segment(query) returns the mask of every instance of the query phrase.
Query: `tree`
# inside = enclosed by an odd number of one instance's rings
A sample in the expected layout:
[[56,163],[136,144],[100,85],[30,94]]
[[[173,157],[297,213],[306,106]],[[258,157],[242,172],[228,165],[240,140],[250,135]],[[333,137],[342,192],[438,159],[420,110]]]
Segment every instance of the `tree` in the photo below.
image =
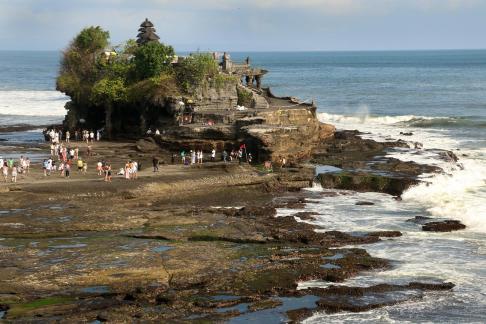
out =
[[176,71],[178,81],[181,88],[186,92],[201,85],[204,80],[216,76],[218,73],[218,65],[212,55],[207,53],[203,54],[195,54],[188,57],[180,64]]
[[157,42],[150,42],[139,46],[135,51],[135,55],[134,62],[137,75],[140,80],[157,76],[164,72],[169,72],[171,69],[171,62],[173,59],[175,54],[172,46],[168,46]]
[[96,104],[105,107],[105,130],[107,134],[108,138],[111,138],[112,132],[112,119],[113,105],[117,103],[127,102],[127,89],[125,85],[124,80],[120,78],[113,79],[107,78],[103,78],[94,84],[92,91],[91,100]]
[[99,26],[94,27],[92,26],[83,29],[76,37],[73,42],[73,44],[77,49],[88,52],[93,53],[104,49],[108,46],[110,37],[109,32],[104,30]]

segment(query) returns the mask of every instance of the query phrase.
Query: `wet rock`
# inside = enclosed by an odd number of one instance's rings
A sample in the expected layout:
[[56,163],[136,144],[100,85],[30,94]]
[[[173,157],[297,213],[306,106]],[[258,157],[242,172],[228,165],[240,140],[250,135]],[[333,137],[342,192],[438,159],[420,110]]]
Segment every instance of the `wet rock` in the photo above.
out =
[[273,207],[268,206],[260,207],[251,206],[247,206],[242,208],[236,212],[236,216],[241,217],[272,217],[276,215],[276,209]]
[[291,310],[286,312],[286,314],[291,323],[299,323],[303,320],[312,316],[313,312],[313,310],[308,308],[301,308],[299,309]]
[[466,226],[459,221],[455,220],[447,220],[443,221],[426,223],[422,226],[422,230],[424,231],[443,232],[448,232],[462,230],[466,228]]
[[320,174],[318,178],[323,188],[328,188],[350,190],[362,192],[381,192],[400,196],[404,191],[412,186],[417,185],[420,181],[411,177],[396,177],[379,175],[361,172],[341,172],[337,173],[332,173]]
[[359,201],[355,203],[355,205],[362,206],[368,206],[375,205],[375,203],[366,201]]
[[423,291],[434,291],[449,290],[453,288],[455,284],[449,283],[428,283],[412,282],[407,285],[398,285],[382,284],[369,287],[358,287],[334,286],[324,289],[312,288],[311,293],[322,297],[317,303],[319,310],[324,310],[329,313],[334,313],[344,311],[357,312],[361,312],[392,305],[423,297]]
[[432,219],[431,217],[423,216],[415,216],[414,218],[406,220],[408,221],[406,222],[412,222],[417,224],[421,224],[422,225],[426,223],[431,219]]
[[138,140],[136,143],[136,146],[137,150],[141,152],[146,153],[156,152],[160,150],[160,146],[155,142],[154,138],[150,137],[149,137]]
[[376,231],[378,232],[374,232],[368,233],[368,236],[377,237],[386,237],[390,238],[394,237],[398,237],[402,236],[402,233],[399,231]]
[[257,301],[249,305],[248,309],[252,312],[276,307],[282,305],[282,301],[275,299],[267,299],[265,300]]
[[439,152],[438,154],[441,159],[447,162],[456,162],[460,159],[451,151],[441,151],[443,152]]
[[421,164],[411,161],[403,161],[393,158],[387,158],[384,163],[376,163],[371,165],[371,169],[377,170],[384,171],[395,174],[400,174],[410,176],[417,176],[424,173],[438,173],[442,171],[442,169],[438,167],[430,165],[425,164]]
[[302,220],[314,220],[317,218],[314,216],[318,216],[319,214],[315,212],[299,212],[295,214],[292,216],[300,218]]

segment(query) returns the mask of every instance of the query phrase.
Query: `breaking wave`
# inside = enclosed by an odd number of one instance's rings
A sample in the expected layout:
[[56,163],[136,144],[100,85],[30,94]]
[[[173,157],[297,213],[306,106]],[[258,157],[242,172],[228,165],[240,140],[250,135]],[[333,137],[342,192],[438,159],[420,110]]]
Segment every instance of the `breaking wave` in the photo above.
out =
[[0,91],[0,114],[5,115],[28,116],[64,116],[67,111],[63,108],[65,104],[70,98],[57,91],[15,91]]
[[411,115],[389,116],[374,116],[367,114],[363,114],[358,112],[358,113],[351,115],[345,115],[325,113],[319,113],[318,115],[320,120],[324,122],[336,123],[359,124],[365,124],[370,123],[386,125],[393,125],[395,124],[404,127],[431,128],[438,128],[442,127],[453,128],[465,127],[480,128],[486,128],[486,121],[484,118],[472,116],[468,117],[432,117]]

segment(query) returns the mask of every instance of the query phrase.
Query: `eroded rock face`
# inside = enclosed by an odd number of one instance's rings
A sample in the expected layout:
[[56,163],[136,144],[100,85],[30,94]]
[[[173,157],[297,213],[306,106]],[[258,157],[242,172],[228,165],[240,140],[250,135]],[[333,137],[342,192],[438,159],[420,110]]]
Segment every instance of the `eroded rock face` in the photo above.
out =
[[408,188],[419,183],[419,181],[413,178],[407,177],[392,177],[367,173],[357,172],[341,172],[337,173],[330,173],[320,174],[318,178],[323,188],[334,189],[339,189],[359,191],[365,192],[369,191],[386,193],[399,196]]
[[423,232],[424,231],[441,232],[448,232],[462,230],[466,228],[466,226],[459,221],[455,220],[446,220],[442,221],[425,223],[422,227]]

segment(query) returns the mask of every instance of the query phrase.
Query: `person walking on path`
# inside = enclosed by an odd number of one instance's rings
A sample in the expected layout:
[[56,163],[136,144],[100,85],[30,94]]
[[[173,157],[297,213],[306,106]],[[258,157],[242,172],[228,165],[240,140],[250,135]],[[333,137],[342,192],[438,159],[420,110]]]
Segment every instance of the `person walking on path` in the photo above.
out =
[[9,169],[6,162],[5,161],[2,167],[2,172],[5,182],[8,182],[7,178],[8,176],[8,169]]
[[70,161],[67,161],[65,164],[64,169],[65,169],[64,173],[65,171],[65,176],[66,178],[70,178],[71,165]]
[[158,164],[159,166],[159,161],[156,156],[153,156],[152,160],[153,168],[153,172],[158,172],[159,170]]
[[18,175],[17,167],[15,164],[12,168],[12,174],[11,172],[12,178],[12,182],[15,183],[17,182],[17,173]]

